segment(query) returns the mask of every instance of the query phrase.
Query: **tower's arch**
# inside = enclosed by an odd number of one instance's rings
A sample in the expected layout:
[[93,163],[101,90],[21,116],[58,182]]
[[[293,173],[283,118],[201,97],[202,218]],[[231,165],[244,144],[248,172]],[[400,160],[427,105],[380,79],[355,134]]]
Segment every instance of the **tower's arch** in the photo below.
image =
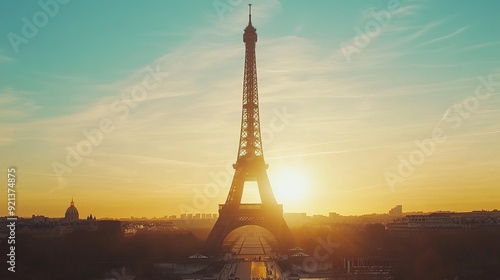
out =
[[[213,228],[207,240],[208,249],[210,253],[216,253],[220,251],[226,237],[232,232],[242,227],[249,226],[258,226],[268,231],[276,238],[278,246],[277,251],[285,251],[293,246],[293,239],[288,227],[282,215],[282,205],[276,205],[276,209],[272,209],[261,204],[242,204],[237,205],[239,209],[235,211],[231,211],[229,206],[224,212],[225,205],[221,205],[220,216]],[[232,212],[233,214],[226,212]]]

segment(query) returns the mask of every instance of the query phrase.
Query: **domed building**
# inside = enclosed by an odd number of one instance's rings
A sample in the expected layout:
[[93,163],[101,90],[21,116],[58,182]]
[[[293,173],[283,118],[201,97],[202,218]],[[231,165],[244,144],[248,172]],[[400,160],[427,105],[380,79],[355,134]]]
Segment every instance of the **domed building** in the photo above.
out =
[[65,214],[65,218],[66,222],[77,222],[79,219],[79,214],[77,209],[74,205],[74,203],[73,198],[72,200],[69,207],[67,209]]

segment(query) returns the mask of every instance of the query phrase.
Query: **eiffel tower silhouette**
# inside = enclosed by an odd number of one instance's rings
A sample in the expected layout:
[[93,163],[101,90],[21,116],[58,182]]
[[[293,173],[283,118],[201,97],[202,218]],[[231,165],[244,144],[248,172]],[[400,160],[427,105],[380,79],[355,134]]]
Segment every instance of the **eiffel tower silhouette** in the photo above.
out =
[[[225,237],[232,231],[240,227],[248,225],[255,225],[266,229],[272,233],[278,241],[281,250],[285,250],[291,247],[293,243],[292,235],[283,217],[283,206],[277,203],[266,171],[268,167],[264,160],[260,125],[255,47],[257,40],[257,33],[251,22],[251,3],[249,9],[249,22],[244,31],[243,40],[246,48],[245,55],[242,116],[240,138],[237,159],[233,167],[235,171],[229,193],[225,204],[219,204],[219,216],[207,240],[207,245],[209,252],[214,254],[220,251]],[[248,181],[256,181],[261,199],[261,204],[241,204],[244,184]]]

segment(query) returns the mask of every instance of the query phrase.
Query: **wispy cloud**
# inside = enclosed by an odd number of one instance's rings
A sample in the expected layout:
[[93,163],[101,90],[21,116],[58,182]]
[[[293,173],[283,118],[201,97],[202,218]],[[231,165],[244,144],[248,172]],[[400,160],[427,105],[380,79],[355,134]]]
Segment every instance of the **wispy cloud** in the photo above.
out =
[[416,48],[439,42],[449,39],[450,39],[466,31],[466,30],[470,29],[471,26],[466,26],[461,28],[447,35],[441,36],[422,43],[416,46]]
[[[500,41],[496,41],[498,42],[481,43],[470,46],[458,50],[455,52],[463,52],[476,50],[481,48],[485,48],[487,47],[500,45]],[[498,63],[498,61],[495,62]]]
[[34,114],[40,107],[33,101],[26,96],[30,94],[28,92],[18,91],[8,88],[6,89],[0,90],[0,119],[4,122],[11,120],[17,120],[25,118]]

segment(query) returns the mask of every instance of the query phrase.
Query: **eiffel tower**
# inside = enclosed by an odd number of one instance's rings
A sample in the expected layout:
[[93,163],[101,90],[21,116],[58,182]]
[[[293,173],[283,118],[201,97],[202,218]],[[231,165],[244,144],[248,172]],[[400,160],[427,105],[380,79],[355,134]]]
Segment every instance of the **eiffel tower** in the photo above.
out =
[[[207,244],[209,252],[214,254],[220,251],[225,237],[232,231],[240,227],[248,225],[255,225],[266,229],[272,233],[278,241],[281,250],[285,250],[291,247],[293,240],[289,229],[283,217],[283,206],[277,203],[270,184],[266,170],[269,166],[264,162],[264,157],[260,127],[256,62],[255,48],[257,40],[257,33],[251,22],[251,3],[249,9],[249,22],[244,31],[243,40],[246,48],[245,57],[243,92],[243,102],[240,139],[236,163],[232,165],[235,171],[227,199],[225,204],[219,204],[219,217],[208,237]],[[241,204],[244,184],[248,181],[256,181],[261,199],[261,204]]]

